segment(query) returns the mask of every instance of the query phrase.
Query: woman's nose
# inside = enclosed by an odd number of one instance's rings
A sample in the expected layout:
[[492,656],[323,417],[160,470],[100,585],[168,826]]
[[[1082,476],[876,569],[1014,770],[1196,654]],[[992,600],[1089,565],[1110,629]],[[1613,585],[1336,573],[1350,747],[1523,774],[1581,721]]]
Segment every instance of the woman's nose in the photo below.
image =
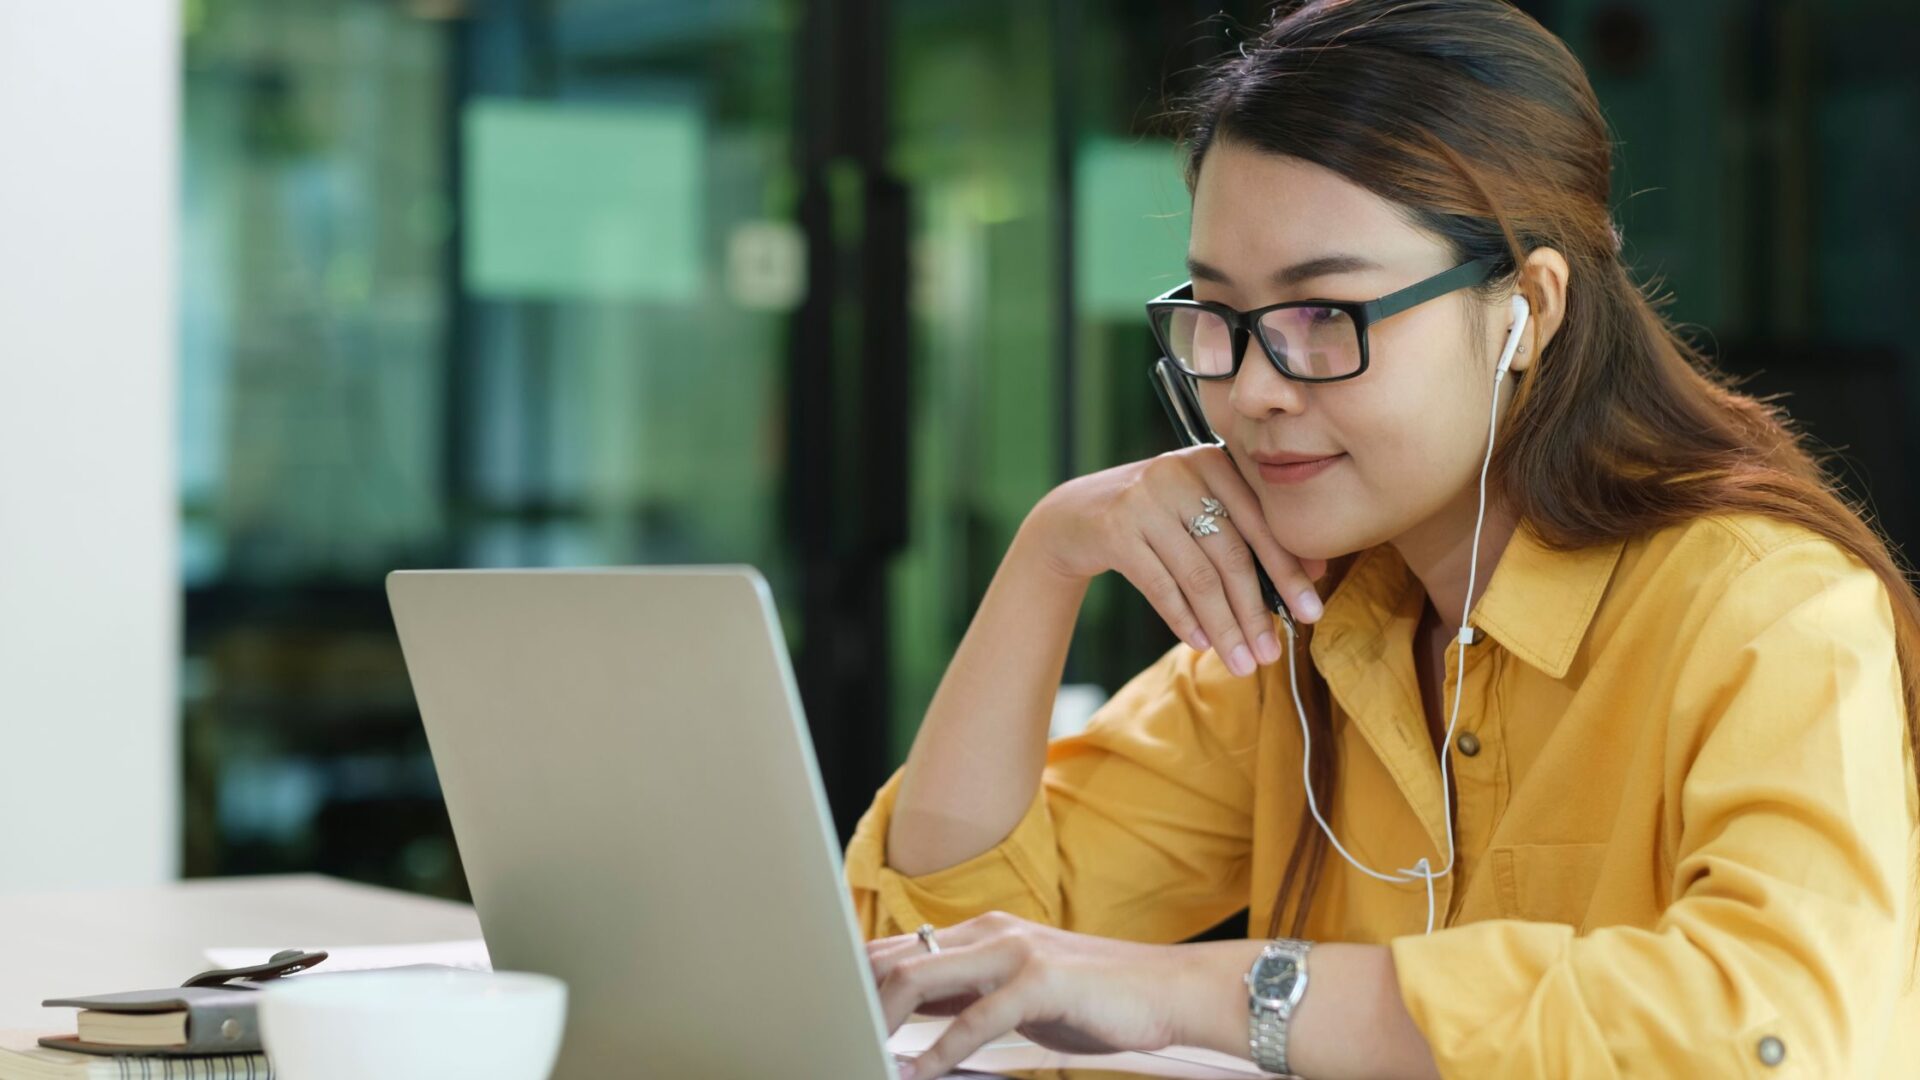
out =
[[1238,369],[1232,381],[1229,398],[1233,408],[1253,420],[1263,419],[1275,412],[1299,413],[1305,406],[1304,384],[1280,374],[1259,341],[1250,335]]

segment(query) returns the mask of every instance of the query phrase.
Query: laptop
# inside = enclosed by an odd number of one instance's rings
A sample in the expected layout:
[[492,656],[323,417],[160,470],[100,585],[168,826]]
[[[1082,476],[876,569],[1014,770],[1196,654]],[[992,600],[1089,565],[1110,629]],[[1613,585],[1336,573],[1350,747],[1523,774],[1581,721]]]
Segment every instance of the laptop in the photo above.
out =
[[554,1078],[638,1076],[702,1078],[799,1076],[898,1080],[844,870],[770,588],[757,569],[745,565],[574,570],[399,571],[386,579],[390,604],[478,917],[495,967],[551,973],[569,984],[569,1018]]

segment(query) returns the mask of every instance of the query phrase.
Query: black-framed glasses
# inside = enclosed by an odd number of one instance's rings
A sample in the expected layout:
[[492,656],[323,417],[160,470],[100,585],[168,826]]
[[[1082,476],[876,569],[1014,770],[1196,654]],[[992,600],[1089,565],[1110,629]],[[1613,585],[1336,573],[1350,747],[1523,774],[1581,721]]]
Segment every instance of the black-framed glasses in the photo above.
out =
[[1145,304],[1150,324],[1162,351],[1188,375],[1214,381],[1235,376],[1253,330],[1276,370],[1288,378],[1308,382],[1328,382],[1354,378],[1368,367],[1368,329],[1372,324],[1444,294],[1487,281],[1497,261],[1493,256],[1466,262],[1374,300],[1364,302],[1314,299],[1285,302],[1243,312],[1221,303],[1194,301],[1191,280]]

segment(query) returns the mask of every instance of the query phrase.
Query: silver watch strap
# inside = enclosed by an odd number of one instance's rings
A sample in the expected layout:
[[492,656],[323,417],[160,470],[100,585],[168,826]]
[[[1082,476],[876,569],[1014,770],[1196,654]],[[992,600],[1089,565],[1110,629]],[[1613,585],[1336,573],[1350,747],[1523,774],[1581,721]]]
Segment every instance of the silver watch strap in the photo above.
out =
[[1255,970],[1268,958],[1283,956],[1291,958],[1300,970],[1301,988],[1292,998],[1281,1002],[1278,1008],[1270,1007],[1253,991],[1249,972],[1249,1041],[1251,1058],[1257,1066],[1268,1072],[1289,1075],[1288,1052],[1289,1022],[1300,993],[1304,993],[1305,964],[1310,942],[1285,938],[1272,940],[1255,963]]

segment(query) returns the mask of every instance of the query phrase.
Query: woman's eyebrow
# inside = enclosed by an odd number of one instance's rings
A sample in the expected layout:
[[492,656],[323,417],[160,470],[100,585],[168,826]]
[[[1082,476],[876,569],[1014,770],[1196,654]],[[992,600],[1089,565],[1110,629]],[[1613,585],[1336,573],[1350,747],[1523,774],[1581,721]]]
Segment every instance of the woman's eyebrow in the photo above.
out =
[[[1269,283],[1283,287],[1290,287],[1311,279],[1327,275],[1382,269],[1379,263],[1356,254],[1340,253],[1317,257],[1275,271],[1269,278]],[[1189,255],[1186,264],[1190,279],[1226,285],[1232,285],[1231,279],[1225,272]]]

